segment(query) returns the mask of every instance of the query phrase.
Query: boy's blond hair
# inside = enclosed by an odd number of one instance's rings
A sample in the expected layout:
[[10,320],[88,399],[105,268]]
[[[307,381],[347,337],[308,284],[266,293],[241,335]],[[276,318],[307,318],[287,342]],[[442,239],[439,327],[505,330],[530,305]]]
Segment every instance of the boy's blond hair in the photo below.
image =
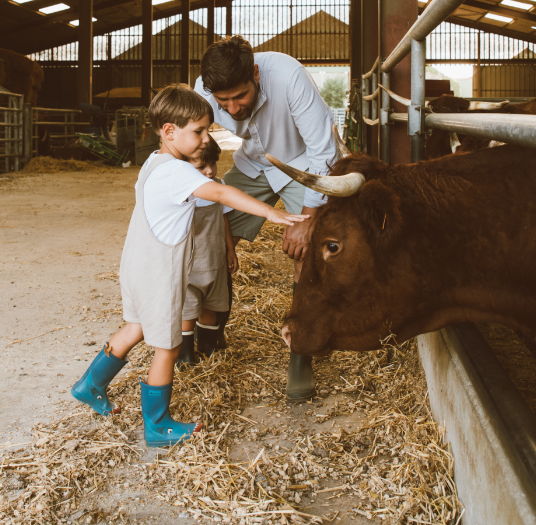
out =
[[218,162],[221,154],[221,149],[213,137],[209,134],[209,142],[202,151],[199,158],[203,163],[210,164]]
[[186,84],[171,84],[162,89],[152,100],[148,112],[148,116],[151,124],[156,133],[160,134],[160,131],[166,122],[173,124],[183,129],[189,122],[198,120],[208,114],[211,125],[214,120],[214,116],[212,108],[208,102],[194,91],[191,87]]

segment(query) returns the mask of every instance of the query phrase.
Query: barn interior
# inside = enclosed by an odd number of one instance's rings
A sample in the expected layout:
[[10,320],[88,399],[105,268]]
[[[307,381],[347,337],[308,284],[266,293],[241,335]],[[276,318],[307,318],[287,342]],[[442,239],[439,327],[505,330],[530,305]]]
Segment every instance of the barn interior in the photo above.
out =
[[[421,108],[441,95],[457,95],[472,101],[524,103],[536,96],[536,4],[531,0],[270,0],[99,0],[0,0],[0,325],[4,377],[0,407],[0,523],[337,523],[439,523],[443,524],[536,523],[536,342],[497,324],[454,327],[399,345],[387,340],[378,351],[364,356],[341,351],[319,361],[318,395],[311,404],[287,406],[283,395],[288,354],[280,336],[281,319],[291,303],[292,263],[280,252],[280,229],[265,227],[256,243],[241,245],[236,308],[229,324],[230,350],[177,376],[174,403],[178,416],[198,415],[212,420],[203,438],[176,450],[153,452],[144,446],[133,379],[146,371],[150,350],[141,343],[128,368],[112,386],[132,416],[107,422],[69,399],[69,390],[100,346],[122,323],[118,267],[134,200],[132,189],[141,165],[160,144],[147,119],[147,108],[156,92],[173,81],[195,85],[204,49],[227,35],[242,34],[257,52],[274,51],[289,54],[307,68],[324,95],[325,78],[341,81],[344,101],[330,108],[348,150],[367,153],[391,165],[421,161],[438,124]],[[455,134],[474,126],[476,137],[535,147],[534,116],[524,115],[512,125],[506,116],[483,130],[482,116],[450,124]],[[219,176],[229,169],[241,140],[216,124],[210,130],[222,149]]]

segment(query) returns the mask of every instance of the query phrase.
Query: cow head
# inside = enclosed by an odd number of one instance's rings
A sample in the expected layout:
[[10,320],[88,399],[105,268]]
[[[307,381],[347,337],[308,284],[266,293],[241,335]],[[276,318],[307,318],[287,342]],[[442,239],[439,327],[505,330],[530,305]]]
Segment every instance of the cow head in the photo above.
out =
[[[400,209],[400,200],[393,190],[382,184],[378,178],[385,166],[373,158],[363,155],[351,155],[340,160],[331,168],[331,177],[317,177],[301,171],[301,180],[296,171],[270,157],[271,161],[292,177],[311,187],[324,191],[327,186],[332,196],[319,213],[292,306],[286,318],[283,330],[283,338],[296,354],[322,355],[334,349],[367,350],[379,347],[379,339],[389,334],[389,314],[380,304],[386,304],[385,279],[391,280],[390,268],[394,253],[400,243],[403,224]],[[382,334],[377,331],[378,324],[385,326]],[[404,285],[393,283],[391,290]],[[324,190],[318,187],[319,182],[324,182]]]

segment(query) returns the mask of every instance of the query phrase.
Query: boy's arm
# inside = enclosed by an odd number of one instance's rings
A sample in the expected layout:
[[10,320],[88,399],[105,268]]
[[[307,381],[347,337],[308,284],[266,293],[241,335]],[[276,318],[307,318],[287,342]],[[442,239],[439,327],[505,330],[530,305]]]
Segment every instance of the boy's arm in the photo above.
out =
[[236,253],[229,221],[226,215],[224,215],[225,233],[226,251],[228,270],[229,273],[233,274],[239,269],[239,265]]
[[281,210],[276,210],[267,204],[262,202],[231,186],[219,184],[215,182],[208,182],[197,188],[193,193],[195,197],[214,202],[218,202],[240,211],[265,218],[273,223],[291,225],[295,222],[302,222],[308,218],[308,215],[300,215],[290,214]]

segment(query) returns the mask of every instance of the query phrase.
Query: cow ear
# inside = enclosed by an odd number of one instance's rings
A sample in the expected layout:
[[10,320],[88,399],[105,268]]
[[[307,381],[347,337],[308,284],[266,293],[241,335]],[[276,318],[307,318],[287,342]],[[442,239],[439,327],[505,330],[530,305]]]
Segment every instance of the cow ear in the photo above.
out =
[[384,248],[391,247],[400,237],[403,222],[400,212],[400,199],[393,190],[387,187],[377,180],[373,180],[364,185],[359,196],[359,203],[358,207],[360,215],[366,226],[371,242],[380,248]]

